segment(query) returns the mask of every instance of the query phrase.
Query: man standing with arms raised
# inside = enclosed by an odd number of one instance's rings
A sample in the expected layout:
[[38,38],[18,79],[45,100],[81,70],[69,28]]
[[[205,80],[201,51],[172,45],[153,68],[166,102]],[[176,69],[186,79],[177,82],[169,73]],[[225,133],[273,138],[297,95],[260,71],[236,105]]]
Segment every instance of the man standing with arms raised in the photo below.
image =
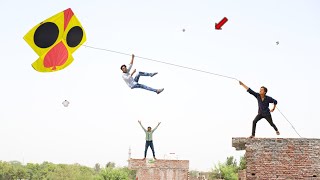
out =
[[144,159],[142,160],[145,160],[147,155],[147,150],[150,145],[153,155],[154,159],[156,160],[154,148],[152,134],[153,136],[153,132],[157,129],[161,122],[159,122],[157,126],[152,130],[152,128],[150,127],[146,128],[148,129],[146,130],[141,123],[141,121],[138,121],[140,125],[145,132],[146,136],[146,142],[145,146]]

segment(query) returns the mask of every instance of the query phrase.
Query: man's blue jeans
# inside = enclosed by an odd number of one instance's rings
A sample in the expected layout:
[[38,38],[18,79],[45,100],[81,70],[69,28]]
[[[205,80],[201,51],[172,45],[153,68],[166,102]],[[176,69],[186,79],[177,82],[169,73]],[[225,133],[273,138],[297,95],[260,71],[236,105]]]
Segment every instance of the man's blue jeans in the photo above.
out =
[[156,92],[157,92],[157,90],[142,84],[139,84],[138,82],[141,75],[142,76],[152,76],[153,74],[154,73],[139,72],[138,75],[135,76],[134,81],[138,83],[137,84],[136,84],[132,87],[130,88],[132,89],[136,88],[140,88],[151,91]]
[[146,141],[145,148],[144,156],[146,159],[147,154],[147,150],[150,145],[153,155],[153,157],[155,157],[155,153],[153,143],[153,141]]

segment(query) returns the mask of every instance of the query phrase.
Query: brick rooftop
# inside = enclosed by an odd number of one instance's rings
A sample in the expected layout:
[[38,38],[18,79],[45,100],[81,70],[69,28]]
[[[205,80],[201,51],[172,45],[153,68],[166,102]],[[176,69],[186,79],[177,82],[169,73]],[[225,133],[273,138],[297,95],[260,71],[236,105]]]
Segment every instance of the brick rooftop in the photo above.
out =
[[255,138],[251,139],[247,138],[232,138],[232,146],[236,148],[236,150],[245,150],[245,158],[247,165],[246,171],[239,173],[239,179],[244,180],[272,180],[291,179],[289,180],[297,179],[320,180],[320,139],[292,138]]
[[188,180],[189,162],[188,160],[165,160],[159,159],[153,162],[147,159],[148,160],[136,159],[129,159],[128,162],[128,168],[137,171],[137,180]]

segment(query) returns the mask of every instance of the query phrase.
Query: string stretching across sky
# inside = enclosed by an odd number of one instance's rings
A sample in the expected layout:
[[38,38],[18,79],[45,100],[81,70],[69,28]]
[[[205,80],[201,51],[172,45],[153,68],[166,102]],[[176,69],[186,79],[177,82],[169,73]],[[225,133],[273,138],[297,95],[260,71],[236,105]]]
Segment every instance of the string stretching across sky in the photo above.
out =
[[[180,68],[187,69],[193,71],[204,73],[211,75],[217,76],[225,78],[234,80],[239,81],[238,79],[233,77],[220,74],[212,72],[202,70],[185,66],[181,65],[179,65],[162,61],[153,59],[154,58],[148,58],[140,56],[137,56],[135,55],[136,58],[140,58],[141,59],[155,62],[177,67]],[[83,45],[83,46],[94,49],[98,50],[105,51],[113,53],[121,54],[122,55],[131,56],[131,54],[126,53],[113,50],[97,47],[92,46],[88,45]],[[277,108],[280,113],[284,118],[290,124],[292,128],[301,139],[302,137],[298,132],[293,125],[288,119],[280,110],[278,107]]]

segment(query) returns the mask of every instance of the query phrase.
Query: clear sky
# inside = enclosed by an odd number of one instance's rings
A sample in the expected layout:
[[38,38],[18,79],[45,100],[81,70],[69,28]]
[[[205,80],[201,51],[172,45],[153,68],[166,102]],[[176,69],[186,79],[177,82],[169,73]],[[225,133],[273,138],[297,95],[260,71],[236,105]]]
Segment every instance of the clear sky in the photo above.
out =
[[[319,2],[315,0],[259,1],[224,1],[202,0],[198,1],[172,0],[152,0],[82,1],[70,0],[42,1],[38,0],[22,1],[1,1],[1,61],[0,80],[1,84],[0,97],[0,160],[8,161],[15,160],[37,163],[48,161],[55,163],[78,163],[92,167],[96,163],[106,164],[110,160],[121,166],[127,166],[128,150],[131,146],[133,158],[143,158],[144,144],[144,133],[137,121],[141,120],[144,125],[154,127],[159,122],[163,122],[154,134],[154,141],[157,157],[161,158],[170,153],[176,153],[179,159],[190,160],[190,169],[208,170],[228,156],[240,157],[245,152],[237,152],[231,145],[232,137],[246,137],[250,136],[252,121],[257,113],[257,100],[242,88],[237,81],[148,61],[139,58],[135,59],[134,66],[138,71],[159,72],[155,77],[142,77],[139,82],[156,88],[165,87],[164,93],[158,94],[138,89],[131,90],[122,80],[120,66],[129,62],[131,57],[118,54],[81,47],[73,54],[75,61],[65,69],[54,73],[39,73],[30,66],[38,57],[22,38],[35,25],[61,11],[71,7],[84,27],[87,35],[87,45],[104,48],[204,70],[237,78],[256,91],[263,85],[269,88],[268,95],[278,100],[278,108],[282,111],[303,137],[317,139],[320,135],[318,114],[320,97],[316,94],[320,91],[319,76],[320,20]],[[275,123],[280,130],[282,138],[295,138],[299,137],[279,112],[275,111],[272,115]],[[276,134],[266,120],[262,120],[258,123],[256,136],[275,138]],[[225,16],[230,20],[218,31],[213,26]],[[62,104],[65,99],[71,104],[66,108]],[[150,148],[147,157],[152,157]]]

